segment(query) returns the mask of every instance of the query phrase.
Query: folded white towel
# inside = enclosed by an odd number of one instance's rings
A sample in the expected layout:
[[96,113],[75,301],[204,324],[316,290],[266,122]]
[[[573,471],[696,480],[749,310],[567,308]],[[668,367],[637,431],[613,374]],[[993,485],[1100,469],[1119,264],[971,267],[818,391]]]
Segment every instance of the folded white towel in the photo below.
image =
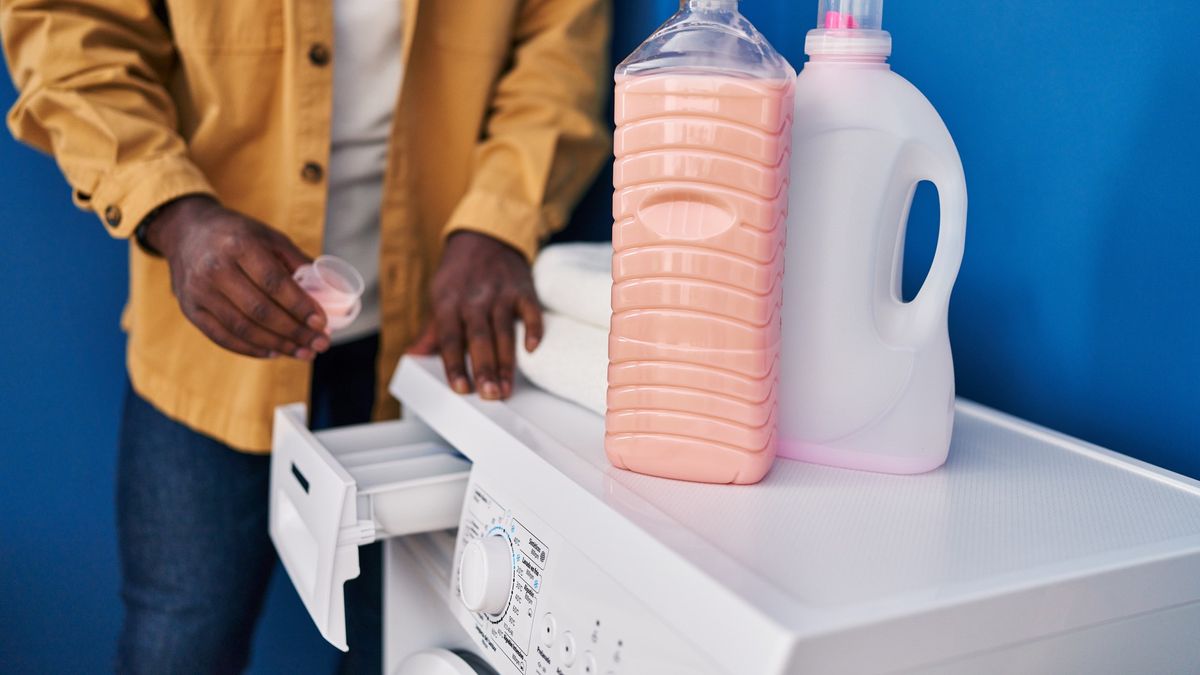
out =
[[536,290],[543,305],[549,310],[578,321],[608,330],[611,317],[611,262],[613,249],[611,242],[595,243],[565,243],[548,246],[540,254],[532,268]]
[[[537,349],[531,354],[520,345],[517,349],[517,366],[525,377],[542,389],[583,406],[602,415],[606,410],[608,329],[587,324],[556,312],[546,311],[544,315],[545,336]],[[524,344],[523,325],[518,323],[517,345]]]

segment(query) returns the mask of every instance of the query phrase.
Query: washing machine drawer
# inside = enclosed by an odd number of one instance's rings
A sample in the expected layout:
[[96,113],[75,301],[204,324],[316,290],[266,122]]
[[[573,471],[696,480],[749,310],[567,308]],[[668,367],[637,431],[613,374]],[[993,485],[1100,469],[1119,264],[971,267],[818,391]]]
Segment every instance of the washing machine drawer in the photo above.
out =
[[307,409],[302,403],[276,409],[271,467],[270,535],[286,570],[323,637],[339,648],[346,651],[343,584],[359,574],[358,547],[388,537],[453,528],[458,524],[471,464],[418,419],[409,419],[313,432],[307,428]]

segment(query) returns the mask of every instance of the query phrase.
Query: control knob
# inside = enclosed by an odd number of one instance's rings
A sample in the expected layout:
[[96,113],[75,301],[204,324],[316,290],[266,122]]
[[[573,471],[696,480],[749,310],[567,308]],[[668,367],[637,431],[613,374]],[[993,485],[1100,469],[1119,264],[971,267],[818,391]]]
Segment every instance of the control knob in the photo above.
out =
[[488,535],[471,541],[465,546],[459,562],[460,593],[463,604],[471,611],[494,616],[502,613],[508,605],[513,581],[513,562],[511,546],[507,538],[501,535]]

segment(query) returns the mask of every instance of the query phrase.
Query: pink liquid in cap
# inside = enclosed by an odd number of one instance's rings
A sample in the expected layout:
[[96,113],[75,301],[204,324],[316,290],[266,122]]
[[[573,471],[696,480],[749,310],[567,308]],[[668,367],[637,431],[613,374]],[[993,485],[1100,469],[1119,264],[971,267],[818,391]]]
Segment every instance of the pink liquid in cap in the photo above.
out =
[[365,283],[358,271],[347,262],[334,256],[325,255],[317,258],[313,263],[297,268],[293,276],[296,282],[319,304],[326,315],[327,323],[327,330],[331,332],[348,326],[358,315],[361,310],[361,296],[365,288]]

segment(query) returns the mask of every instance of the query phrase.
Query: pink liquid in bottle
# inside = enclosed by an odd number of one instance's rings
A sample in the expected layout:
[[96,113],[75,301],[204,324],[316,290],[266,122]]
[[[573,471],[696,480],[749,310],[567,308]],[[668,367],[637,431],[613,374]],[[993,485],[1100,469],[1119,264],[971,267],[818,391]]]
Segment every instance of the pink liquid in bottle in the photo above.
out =
[[755,483],[767,473],[776,455],[776,399],[791,122],[794,84],[792,78],[755,78],[737,74],[667,70],[641,75],[618,75],[615,95],[614,250],[606,452],[614,466],[657,476],[712,483]]

